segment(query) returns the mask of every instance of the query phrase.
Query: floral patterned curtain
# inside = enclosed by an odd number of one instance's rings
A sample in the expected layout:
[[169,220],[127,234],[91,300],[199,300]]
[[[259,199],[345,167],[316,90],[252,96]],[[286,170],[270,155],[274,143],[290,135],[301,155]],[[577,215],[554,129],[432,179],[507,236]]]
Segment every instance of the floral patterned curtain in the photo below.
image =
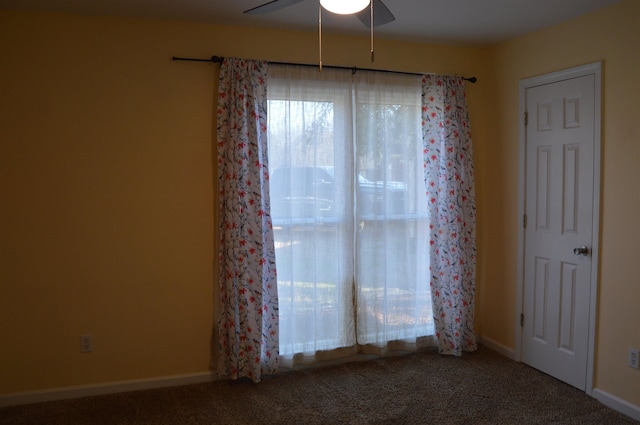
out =
[[219,273],[220,293],[218,324],[218,373],[233,378],[247,377],[258,383],[263,374],[276,373],[279,364],[278,343],[278,305],[274,242],[269,205],[266,119],[267,115],[267,63],[263,62],[228,58],[221,63],[217,114],[218,168],[220,211]]
[[422,117],[425,181],[428,199],[430,220],[430,267],[433,310],[438,349],[443,354],[461,355],[463,351],[472,351],[476,349],[474,329],[474,307],[476,252],[475,228],[476,224],[472,144],[463,78],[450,76],[424,75],[422,85]]

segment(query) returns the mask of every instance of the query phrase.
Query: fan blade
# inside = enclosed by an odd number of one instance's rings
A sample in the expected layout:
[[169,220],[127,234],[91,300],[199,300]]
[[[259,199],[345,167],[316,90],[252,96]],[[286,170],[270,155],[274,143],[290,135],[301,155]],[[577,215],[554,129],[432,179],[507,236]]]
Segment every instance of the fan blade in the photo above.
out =
[[[395,20],[395,16],[391,12],[381,0],[373,0],[374,18],[374,27],[386,24]],[[356,15],[366,27],[370,28],[371,24],[370,7],[368,7],[363,10]]]
[[242,13],[249,14],[265,14],[273,12],[303,1],[304,0],[273,0],[245,11]]

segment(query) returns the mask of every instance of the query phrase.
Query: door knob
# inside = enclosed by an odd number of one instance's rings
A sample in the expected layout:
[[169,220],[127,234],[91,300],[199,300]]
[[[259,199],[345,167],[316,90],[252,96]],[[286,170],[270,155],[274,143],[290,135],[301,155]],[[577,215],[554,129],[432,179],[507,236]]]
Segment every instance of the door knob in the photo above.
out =
[[584,245],[576,248],[574,248],[573,252],[575,255],[579,255],[584,256],[588,255],[589,251],[589,249],[585,246]]

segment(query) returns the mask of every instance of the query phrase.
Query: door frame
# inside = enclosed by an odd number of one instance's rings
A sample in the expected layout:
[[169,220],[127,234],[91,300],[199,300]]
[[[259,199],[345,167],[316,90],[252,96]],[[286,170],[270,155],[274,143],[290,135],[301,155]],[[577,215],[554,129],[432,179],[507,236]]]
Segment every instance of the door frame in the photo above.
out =
[[518,245],[517,268],[515,357],[518,362],[522,361],[522,346],[523,342],[521,322],[521,316],[524,310],[524,274],[525,236],[524,219],[526,208],[525,202],[526,196],[526,128],[525,123],[526,101],[526,91],[530,88],[588,75],[594,75],[594,114],[593,199],[592,245],[590,249],[592,258],[591,267],[587,364],[585,392],[591,396],[593,389],[596,329],[597,317],[597,304],[599,273],[600,212],[601,206],[600,196],[601,188],[601,146],[602,130],[601,126],[602,96],[602,61],[583,65],[521,80],[519,84],[519,165],[518,188]]

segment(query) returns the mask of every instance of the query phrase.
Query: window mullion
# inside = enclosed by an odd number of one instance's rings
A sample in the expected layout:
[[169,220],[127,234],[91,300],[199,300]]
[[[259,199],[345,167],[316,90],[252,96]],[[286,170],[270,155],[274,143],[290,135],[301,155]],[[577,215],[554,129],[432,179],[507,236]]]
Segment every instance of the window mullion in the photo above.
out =
[[351,195],[351,218],[353,222],[352,231],[352,244],[353,248],[352,252],[353,276],[352,282],[353,304],[353,318],[355,329],[355,334],[356,344],[361,343],[358,339],[359,334],[358,329],[359,324],[358,319],[358,295],[359,291],[357,269],[357,255],[359,250],[358,235],[359,223],[356,222],[358,216],[357,205],[358,205],[357,198],[358,194],[357,177],[358,172],[357,165],[357,141],[358,137],[357,124],[357,101],[355,76],[352,73],[351,82],[350,104],[352,133],[351,146]]

